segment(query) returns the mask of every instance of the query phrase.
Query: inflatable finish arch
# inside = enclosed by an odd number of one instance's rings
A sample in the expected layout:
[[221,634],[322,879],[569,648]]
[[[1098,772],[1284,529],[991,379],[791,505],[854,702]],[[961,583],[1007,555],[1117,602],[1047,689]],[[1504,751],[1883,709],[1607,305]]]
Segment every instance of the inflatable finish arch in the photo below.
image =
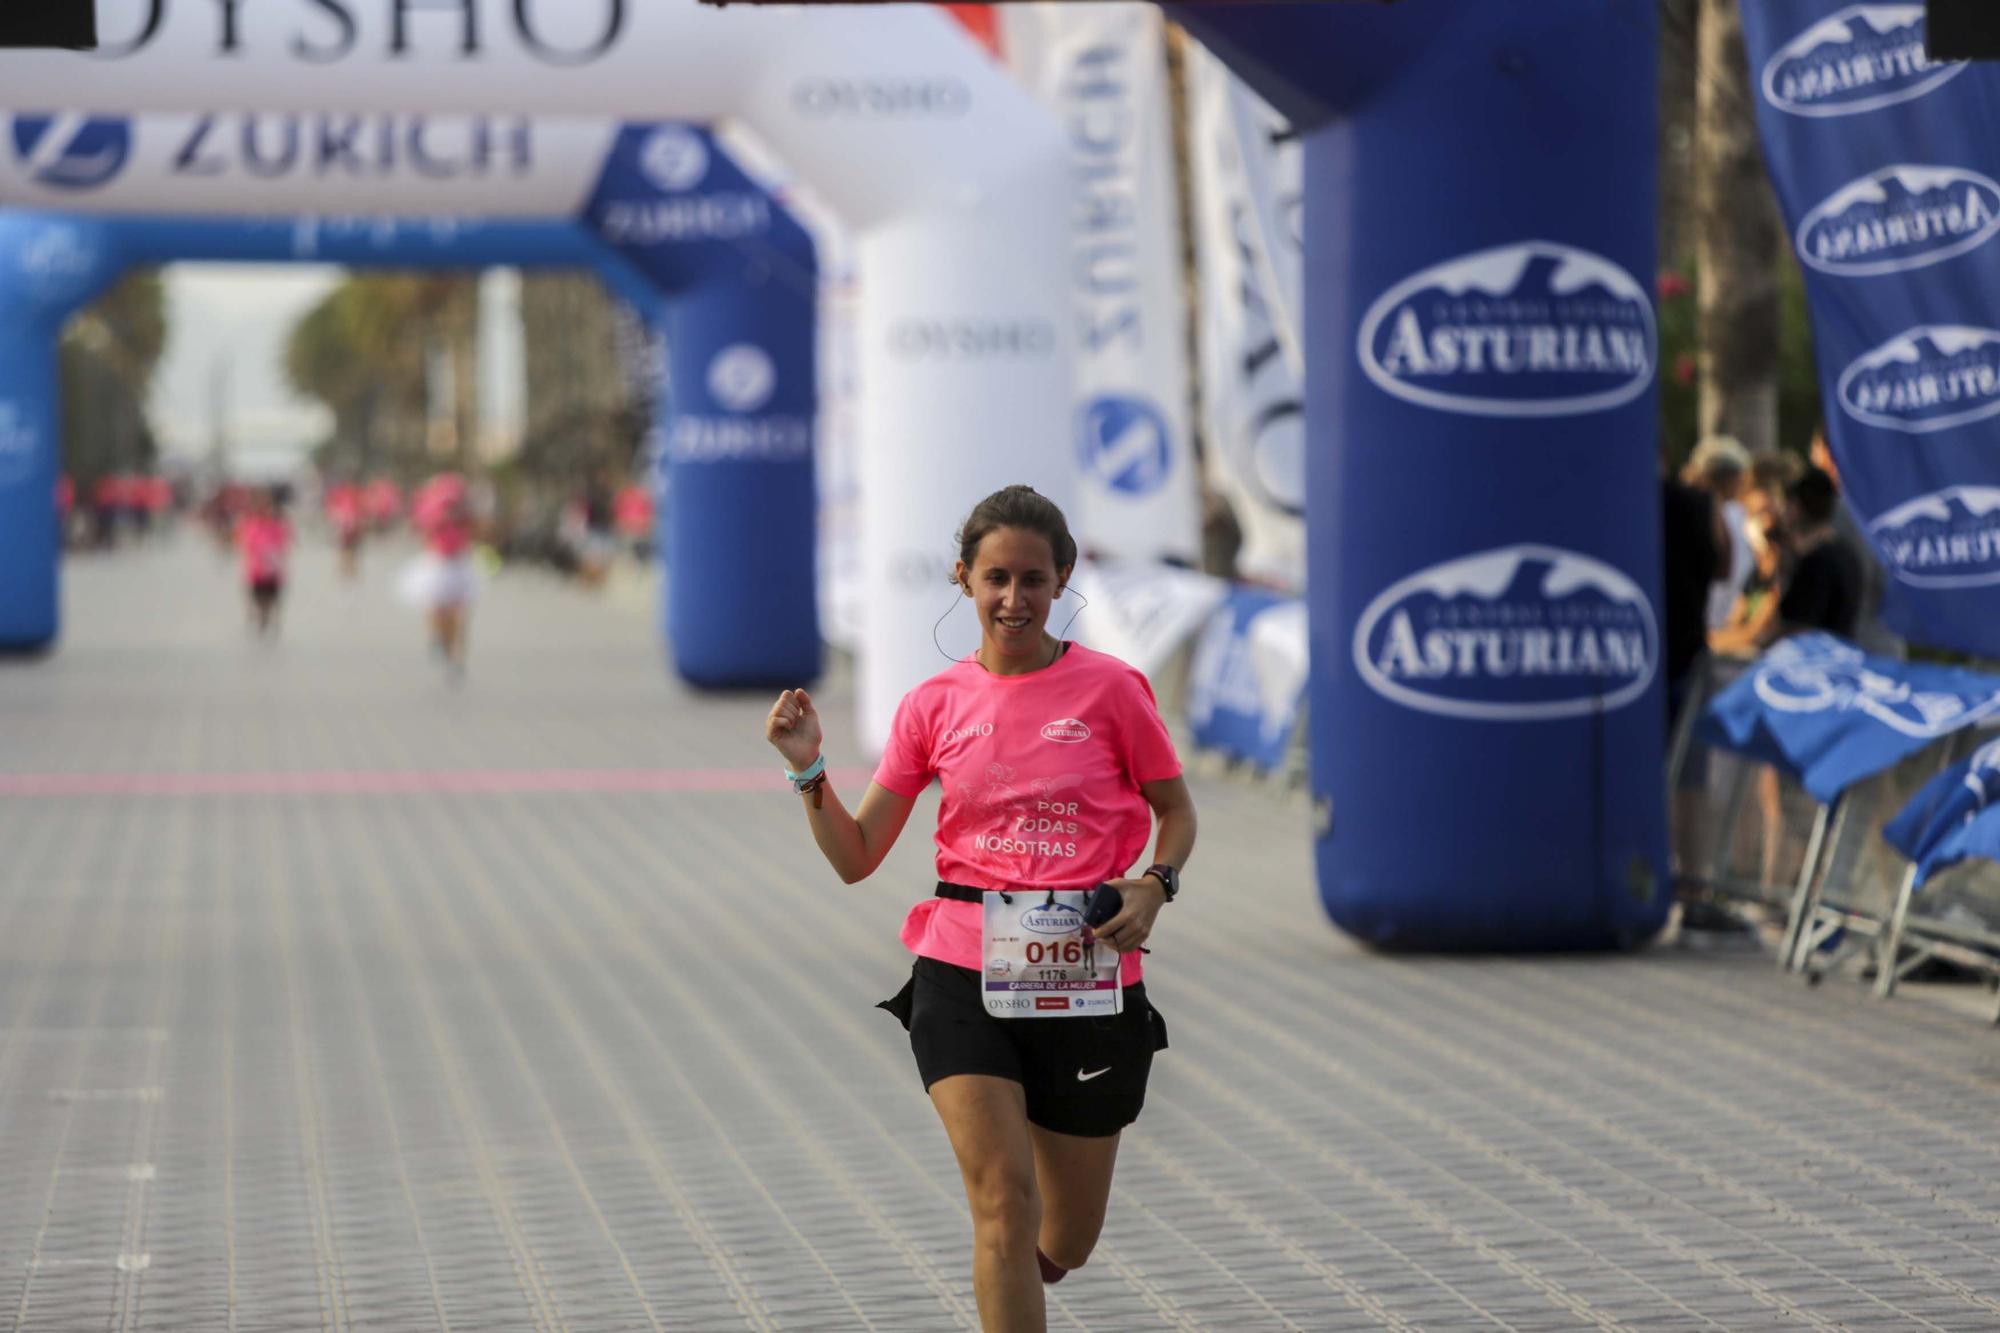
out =
[[1305,326],[1313,784],[1321,815],[1316,853],[1323,902],[1336,923],[1366,940],[1421,948],[1595,948],[1643,939],[1659,928],[1668,907],[1661,772],[1664,724],[1653,307],[1656,43],[1654,6],[1585,0],[1409,0],[1397,6],[1167,5],[1305,133]]
[[[679,126],[628,127],[463,121],[444,125],[379,118],[354,128],[382,141],[426,142],[433,173],[445,142],[476,155],[503,138],[514,161],[512,209],[566,219],[537,226],[442,224],[420,229],[315,222],[244,227],[163,223],[29,228],[15,261],[43,272],[50,266],[41,253],[59,242],[71,268],[109,280],[125,264],[186,258],[357,257],[367,262],[462,266],[499,262],[589,266],[649,321],[663,319],[672,335],[671,394],[660,433],[668,466],[666,615],[669,650],[681,675],[699,685],[733,685],[805,678],[820,666],[813,562],[778,558],[759,534],[773,521],[810,532],[813,519],[814,258],[803,230],[699,131]],[[191,149],[236,128],[230,118],[96,117],[66,127],[72,145],[98,132],[101,144],[139,160],[103,183],[91,202],[107,210],[167,205],[190,190],[164,163],[197,161]],[[0,563],[0,645],[36,648],[55,636],[55,559],[45,486],[0,488],[0,508],[22,509],[21,521],[0,524],[13,558]],[[50,455],[35,472],[54,473],[54,379],[42,372],[47,353],[25,347],[6,366],[0,389],[24,424],[16,433]],[[302,191],[264,175],[251,184],[223,182],[198,195],[207,210],[268,211],[279,197],[357,203],[353,186],[322,180]],[[74,306],[16,285],[9,303],[9,340],[45,340]],[[457,190],[434,179],[376,181],[364,202],[401,211],[462,201]],[[528,174],[537,147],[593,145],[605,170],[578,183],[573,155],[555,154],[567,171]],[[581,209],[601,237],[625,213],[695,221],[601,244],[571,222]],[[262,145],[264,172],[299,148],[296,122]],[[46,117],[17,116],[9,127],[15,143],[57,130]],[[45,171],[107,159],[74,153],[45,158]],[[647,149],[674,169],[637,172],[630,159]],[[244,152],[260,149],[245,121]],[[0,198],[27,192],[14,181]]]
[[879,747],[899,695],[937,666],[930,630],[946,599],[950,527],[981,493],[1029,477],[1067,503],[1070,306],[1066,281],[1068,158],[1058,126],[942,13],[912,6],[846,11],[711,9],[689,0],[477,0],[420,10],[389,0],[215,6],[183,0],[98,0],[104,54],[0,53],[0,96],[13,109],[44,110],[106,101],[162,110],[401,111],[623,116],[739,122],[783,157],[857,234],[859,298],[864,556],[871,585],[859,663],[862,738]]

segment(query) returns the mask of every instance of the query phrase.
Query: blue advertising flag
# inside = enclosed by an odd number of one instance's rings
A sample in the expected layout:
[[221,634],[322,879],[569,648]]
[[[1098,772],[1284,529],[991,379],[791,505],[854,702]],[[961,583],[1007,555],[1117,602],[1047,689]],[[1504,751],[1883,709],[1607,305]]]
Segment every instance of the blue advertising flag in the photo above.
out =
[[1828,435],[1847,499],[1887,573],[1882,618],[1910,639],[1985,654],[2000,653],[2000,451],[1992,448],[2000,420],[2000,65],[1930,60],[1926,52],[1926,7],[1915,3],[1841,3],[1835,0],[1743,0],[1743,17],[1762,144],[1805,276]]
[[2000,740],[1986,743],[1969,758],[1944,770],[1923,787],[1883,829],[1884,839],[1917,865],[1919,886],[1936,871],[1972,855],[1995,856],[2000,844],[2000,817],[1988,818],[2000,799]]
[[1305,609],[1303,600],[1248,588],[1236,588],[1214,613],[1194,649],[1188,688],[1188,719],[1197,744],[1268,771],[1279,767],[1290,742],[1306,687]]
[[1828,804],[1847,788],[1887,768],[1939,738],[2000,713],[2000,678],[1943,666],[1867,656],[1851,644],[1822,632],[1783,639],[1712,701],[1701,720],[1700,733],[1704,741],[1773,763],[1796,775],[1813,798]]

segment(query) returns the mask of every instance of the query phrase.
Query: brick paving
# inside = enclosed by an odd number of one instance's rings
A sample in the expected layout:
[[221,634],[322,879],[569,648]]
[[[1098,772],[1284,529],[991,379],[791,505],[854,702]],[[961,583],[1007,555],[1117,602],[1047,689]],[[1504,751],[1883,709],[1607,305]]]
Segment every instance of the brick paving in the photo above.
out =
[[[694,696],[668,677],[639,585],[589,597],[522,574],[495,582],[478,611],[471,679],[453,691],[423,655],[417,621],[388,597],[389,558],[349,588],[309,549],[281,643],[249,640],[226,562],[188,541],[71,565],[66,643],[45,661],[0,663],[0,1326],[18,1329],[938,1329],[975,1326],[960,1184],[894,1021],[870,1008],[906,971],[894,928],[928,880],[924,810],[879,876],[848,888],[822,868],[758,735],[763,695]],[[1958,1015],[1785,981],[1756,955],[1657,951],[1633,957],[1396,959],[1358,951],[1325,925],[1312,895],[1304,805],[1228,779],[1197,777],[1202,843],[1148,979],[1173,1032],[1144,1117],[1127,1139],[1107,1237],[1094,1262],[1052,1293],[1051,1327],[1073,1329],[2000,1328],[2000,1036]],[[839,676],[821,691],[836,759],[854,756]]]

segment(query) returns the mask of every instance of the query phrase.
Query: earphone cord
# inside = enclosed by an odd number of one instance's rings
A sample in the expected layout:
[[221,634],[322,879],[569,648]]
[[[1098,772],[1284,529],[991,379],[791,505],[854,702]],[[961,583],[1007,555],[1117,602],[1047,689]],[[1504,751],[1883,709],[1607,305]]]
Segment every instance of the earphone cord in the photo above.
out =
[[[952,601],[934,623],[933,630],[933,643],[938,652],[949,662],[956,663],[959,659],[954,658],[943,648],[938,636],[943,623],[962,598],[962,594],[955,591]],[[1057,637],[1066,640],[1069,631],[1075,620],[1089,605],[1087,597],[1074,587],[1069,587],[1064,590],[1074,593],[1081,603],[1073,613]]]

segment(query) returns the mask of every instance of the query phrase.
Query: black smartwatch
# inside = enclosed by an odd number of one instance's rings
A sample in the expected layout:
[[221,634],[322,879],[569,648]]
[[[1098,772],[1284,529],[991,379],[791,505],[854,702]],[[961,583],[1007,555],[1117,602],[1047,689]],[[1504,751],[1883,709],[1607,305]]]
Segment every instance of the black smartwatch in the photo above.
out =
[[1159,880],[1164,888],[1166,902],[1171,903],[1177,895],[1179,886],[1179,872],[1176,867],[1165,863],[1158,863],[1150,866],[1142,873],[1142,877],[1151,876]]

